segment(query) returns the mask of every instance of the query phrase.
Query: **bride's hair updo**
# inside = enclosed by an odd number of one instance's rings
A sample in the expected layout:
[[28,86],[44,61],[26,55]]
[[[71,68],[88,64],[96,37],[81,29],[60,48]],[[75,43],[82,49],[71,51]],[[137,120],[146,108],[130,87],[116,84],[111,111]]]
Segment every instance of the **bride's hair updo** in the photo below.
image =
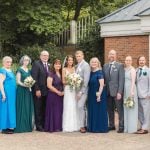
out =
[[68,66],[68,59],[71,58],[73,59],[73,64],[72,66],[76,65],[74,63],[75,63],[75,59],[73,55],[68,55],[65,57],[64,64],[63,66],[66,67]]

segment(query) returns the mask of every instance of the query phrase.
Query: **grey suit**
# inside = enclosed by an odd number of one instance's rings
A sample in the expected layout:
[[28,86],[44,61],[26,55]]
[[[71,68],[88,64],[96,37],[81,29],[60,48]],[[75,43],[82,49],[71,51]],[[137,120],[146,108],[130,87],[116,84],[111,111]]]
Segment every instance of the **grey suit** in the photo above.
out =
[[89,80],[90,76],[90,67],[88,63],[84,60],[80,63],[82,64],[78,64],[76,71],[76,73],[77,73],[81,76],[83,80],[82,84],[80,88],[77,92],[77,93],[80,92],[82,93],[81,99],[79,100],[78,101],[78,105],[79,117],[79,121],[80,127],[85,127],[86,125],[86,107],[85,105],[87,97],[88,85]]
[[139,113],[138,117],[141,124],[141,128],[145,130],[148,130],[149,129],[150,121],[150,69],[148,67],[144,66],[141,76],[139,74],[140,70],[138,67],[137,72],[137,81],[136,79],[137,90],[139,106]]
[[114,120],[114,110],[115,106],[116,106],[119,116],[119,129],[122,129],[122,131],[124,127],[124,123],[123,106],[123,99],[119,100],[116,99],[117,93],[119,93],[123,95],[124,82],[125,78],[125,74],[123,64],[116,62],[115,61],[111,67],[111,72],[109,72],[109,63],[104,65],[103,69],[104,73],[105,85],[106,83],[107,91],[107,101],[108,107],[109,123],[109,127],[115,127]]

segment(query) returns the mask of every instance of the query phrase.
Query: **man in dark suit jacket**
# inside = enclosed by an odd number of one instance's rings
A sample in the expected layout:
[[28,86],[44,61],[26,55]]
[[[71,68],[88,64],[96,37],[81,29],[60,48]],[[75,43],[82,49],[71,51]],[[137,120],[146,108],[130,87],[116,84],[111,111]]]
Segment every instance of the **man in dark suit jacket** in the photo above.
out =
[[118,112],[119,118],[119,128],[117,132],[120,133],[122,133],[124,130],[124,122],[123,105],[123,98],[122,100],[123,94],[123,89],[124,85],[125,75],[123,64],[116,62],[116,52],[115,50],[111,50],[108,55],[109,63],[105,64],[103,68],[105,81],[107,89],[107,93],[108,97],[107,96],[108,101],[107,102],[108,106],[109,124],[109,130],[115,130],[114,117],[114,111],[116,105],[116,107]]
[[31,73],[34,80],[36,81],[34,86],[33,89],[34,106],[35,112],[35,118],[36,130],[39,131],[43,131],[44,127],[45,112],[45,108],[47,93],[48,92],[47,85],[47,78],[49,70],[48,64],[49,54],[47,51],[43,50],[40,54],[40,60],[34,62],[32,66]]

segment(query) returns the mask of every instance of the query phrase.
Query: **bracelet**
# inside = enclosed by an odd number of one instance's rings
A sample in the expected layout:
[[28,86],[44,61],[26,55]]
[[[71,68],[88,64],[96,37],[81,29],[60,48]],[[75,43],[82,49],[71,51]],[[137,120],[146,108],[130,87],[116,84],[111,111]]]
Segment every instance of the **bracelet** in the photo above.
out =
[[82,94],[84,93],[80,91],[79,93]]

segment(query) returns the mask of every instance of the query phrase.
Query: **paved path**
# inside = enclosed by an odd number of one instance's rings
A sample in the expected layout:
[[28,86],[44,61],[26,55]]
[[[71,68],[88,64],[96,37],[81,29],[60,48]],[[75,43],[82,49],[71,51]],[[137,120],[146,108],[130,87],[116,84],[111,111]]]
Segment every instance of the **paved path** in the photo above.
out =
[[95,133],[90,133],[82,134],[78,132],[70,133],[51,133],[37,132],[35,131],[31,133],[27,133],[8,135],[0,134],[0,150],[150,150],[150,133],[145,135],[127,134],[123,133],[119,134],[114,131],[109,132],[104,134],[100,133],[94,134]]

